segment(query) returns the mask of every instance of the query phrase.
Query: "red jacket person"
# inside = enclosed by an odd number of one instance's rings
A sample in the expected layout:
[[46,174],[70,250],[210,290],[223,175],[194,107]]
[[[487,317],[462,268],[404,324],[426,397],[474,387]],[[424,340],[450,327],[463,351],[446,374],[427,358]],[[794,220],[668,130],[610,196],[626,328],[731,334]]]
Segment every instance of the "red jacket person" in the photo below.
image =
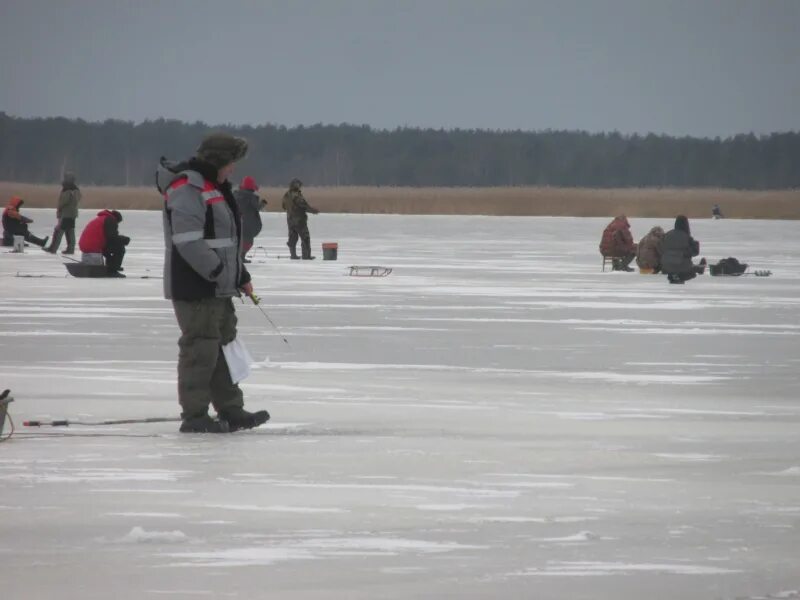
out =
[[119,224],[122,220],[122,214],[115,210],[105,209],[97,213],[96,217],[86,225],[79,240],[79,247],[82,253],[87,254],[94,253],[103,255],[109,276],[116,277],[125,277],[122,273],[122,263],[125,253],[125,246],[130,242],[130,238],[119,234]]
[[603,256],[612,258],[613,270],[626,271],[634,271],[628,266],[636,255],[637,247],[633,240],[630,230],[630,225],[625,215],[619,215],[604,230],[599,247],[600,252]]

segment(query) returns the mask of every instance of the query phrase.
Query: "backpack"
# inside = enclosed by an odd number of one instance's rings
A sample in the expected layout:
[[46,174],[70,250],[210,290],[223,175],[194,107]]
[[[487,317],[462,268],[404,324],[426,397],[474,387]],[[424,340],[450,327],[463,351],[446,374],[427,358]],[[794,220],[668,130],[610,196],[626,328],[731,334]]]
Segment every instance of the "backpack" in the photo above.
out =
[[712,276],[738,276],[743,274],[749,266],[745,263],[740,263],[735,257],[729,257],[719,261],[719,262],[714,265],[710,265],[709,269]]

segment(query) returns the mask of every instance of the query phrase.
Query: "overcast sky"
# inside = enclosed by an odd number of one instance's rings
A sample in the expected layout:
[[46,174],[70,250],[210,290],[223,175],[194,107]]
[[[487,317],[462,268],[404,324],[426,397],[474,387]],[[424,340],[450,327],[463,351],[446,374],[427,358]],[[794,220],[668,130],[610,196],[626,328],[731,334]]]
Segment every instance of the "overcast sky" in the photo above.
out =
[[259,124],[267,122],[286,125],[347,122],[385,128],[404,126],[510,129],[573,129],[710,136],[800,129],[800,0],[217,0],[0,0],[0,110],[16,116],[65,116],[96,120],[111,118],[139,121],[160,116],[213,123]]

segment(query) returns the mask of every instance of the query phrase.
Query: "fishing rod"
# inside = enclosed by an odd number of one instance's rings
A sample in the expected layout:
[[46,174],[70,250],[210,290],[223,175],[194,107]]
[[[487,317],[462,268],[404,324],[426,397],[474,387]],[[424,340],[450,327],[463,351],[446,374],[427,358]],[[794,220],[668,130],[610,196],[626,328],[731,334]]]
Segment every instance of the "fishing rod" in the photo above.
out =
[[112,425],[137,424],[175,422],[180,422],[182,419],[178,417],[153,417],[149,418],[141,418],[94,421],[71,420],[67,419],[48,421],[30,420],[24,421],[23,425],[27,427],[68,427],[72,425],[89,426],[103,426]]
[[275,331],[287,345],[291,348],[291,346],[288,341],[260,304],[261,298],[254,293],[249,295],[249,296],[253,303],[261,312],[271,325]]

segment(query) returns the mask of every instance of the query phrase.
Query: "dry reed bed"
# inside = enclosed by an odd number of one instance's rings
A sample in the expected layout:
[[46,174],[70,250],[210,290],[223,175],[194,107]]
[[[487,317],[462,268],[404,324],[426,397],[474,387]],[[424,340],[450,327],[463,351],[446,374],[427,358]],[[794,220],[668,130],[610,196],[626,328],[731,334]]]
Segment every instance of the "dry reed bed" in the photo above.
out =
[[[744,191],[724,189],[604,189],[525,187],[468,188],[343,187],[310,187],[303,190],[310,203],[324,212],[339,213],[452,214],[609,217],[620,213],[635,217],[667,218],[683,213],[691,218],[709,217],[713,203],[719,203],[726,217],[764,219],[800,219],[800,190],[764,191]],[[162,200],[155,188],[83,186],[82,208],[161,209]],[[28,207],[55,207],[60,186],[0,182],[0,200],[4,205],[13,194],[23,197]],[[261,193],[269,201],[268,210],[278,211],[285,188],[262,188]]]

